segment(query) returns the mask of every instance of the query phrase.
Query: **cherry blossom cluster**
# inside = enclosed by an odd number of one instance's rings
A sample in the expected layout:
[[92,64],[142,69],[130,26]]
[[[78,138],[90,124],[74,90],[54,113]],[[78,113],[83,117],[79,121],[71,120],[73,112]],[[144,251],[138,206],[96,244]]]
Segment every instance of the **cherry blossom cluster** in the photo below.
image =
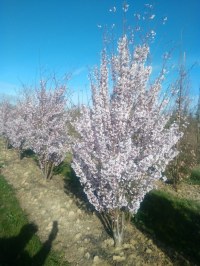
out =
[[69,121],[69,116],[66,110],[66,100],[65,96],[66,90],[66,86],[56,86],[51,90],[47,81],[41,81],[39,86],[32,92],[25,92],[24,94],[13,108],[8,108],[8,105],[1,105],[0,122],[1,135],[4,135],[9,141],[9,143],[21,153],[24,149],[31,149],[37,155],[40,166],[44,174],[45,178],[51,178],[52,174],[53,168],[62,162],[70,148],[67,125]]
[[46,81],[41,81],[39,89],[36,90],[32,103],[28,106],[27,111],[29,115],[29,124],[30,128],[29,141],[30,148],[38,155],[40,166],[43,171],[46,178],[50,177],[53,167],[60,164],[64,159],[69,148],[68,136],[67,131],[67,127],[68,115],[66,111],[66,103],[65,96],[66,88],[65,86],[57,87],[53,90],[49,90]]
[[28,143],[27,142],[27,134],[29,131],[29,124],[27,123],[25,110],[24,109],[22,105],[19,104],[14,107],[14,108],[10,110],[9,114],[9,118],[6,123],[6,137],[8,138],[9,144],[10,144],[20,152],[22,152],[26,147]]
[[7,121],[9,120],[11,111],[12,109],[12,107],[7,100],[3,100],[1,104],[0,105],[0,135],[6,137],[7,135]]
[[150,79],[152,68],[146,63],[150,48],[146,45],[138,45],[131,54],[127,36],[125,35],[118,41],[118,52],[109,59],[105,50],[103,51],[100,69],[95,69],[93,78],[91,78],[92,104],[91,108],[82,105],[81,112],[81,116],[75,123],[75,127],[80,137],[75,142],[73,149],[73,161],[72,166],[80,180],[86,194],[90,202],[95,208],[99,212],[103,211],[108,213],[114,210],[127,210],[133,214],[136,213],[146,193],[156,187],[156,180],[163,178],[163,173],[168,163],[178,154],[175,145],[178,142],[182,135],[175,123],[170,125],[168,123],[170,116],[165,110],[168,103],[167,99],[160,101],[160,94],[162,87],[163,74],[151,84]]

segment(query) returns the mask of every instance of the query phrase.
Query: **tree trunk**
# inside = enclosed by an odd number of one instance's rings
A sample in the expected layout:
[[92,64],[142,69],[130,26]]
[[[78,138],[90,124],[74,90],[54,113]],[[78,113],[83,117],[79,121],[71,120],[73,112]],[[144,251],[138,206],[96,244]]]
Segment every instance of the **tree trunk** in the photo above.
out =
[[9,141],[7,137],[5,140],[5,149],[7,150],[9,147]]
[[18,158],[20,160],[22,160],[22,149],[21,148],[17,148]]
[[125,213],[120,210],[116,210],[114,213],[113,226],[113,235],[115,246],[116,247],[121,247],[121,246],[123,242],[124,234],[125,218]]
[[53,174],[54,164],[53,162],[47,162],[49,161],[45,162],[43,166],[42,171],[46,180],[51,179]]
[[49,166],[47,179],[51,179],[53,175],[54,163],[53,162],[49,162]]

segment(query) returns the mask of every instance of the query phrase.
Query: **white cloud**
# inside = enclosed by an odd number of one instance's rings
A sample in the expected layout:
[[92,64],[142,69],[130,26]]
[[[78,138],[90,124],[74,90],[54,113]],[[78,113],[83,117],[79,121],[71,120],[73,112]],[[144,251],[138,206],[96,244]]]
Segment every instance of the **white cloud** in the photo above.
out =
[[75,69],[72,73],[73,76],[78,76],[84,72],[86,71],[86,67],[82,67]]
[[0,93],[10,94],[14,95],[12,94],[16,94],[16,89],[19,87],[15,84],[2,81],[0,81]]
[[11,102],[14,103],[16,101],[17,91],[18,86],[15,84],[3,81],[0,81],[0,103],[3,99],[7,99]]

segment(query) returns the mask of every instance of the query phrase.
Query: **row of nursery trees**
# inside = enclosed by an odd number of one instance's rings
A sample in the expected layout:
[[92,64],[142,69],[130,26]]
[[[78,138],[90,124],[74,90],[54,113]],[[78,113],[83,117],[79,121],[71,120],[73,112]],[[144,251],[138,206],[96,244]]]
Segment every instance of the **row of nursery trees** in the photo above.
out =
[[[149,45],[137,45],[132,53],[126,34],[119,40],[117,52],[110,57],[104,48],[102,53],[100,69],[95,69],[91,76],[92,106],[83,105],[70,110],[66,108],[68,100],[66,96],[67,89],[53,78],[51,82],[42,80],[37,88],[32,91],[25,90],[17,101],[16,105],[12,106],[6,102],[2,103],[0,109],[0,133],[7,141],[11,145],[21,153],[27,149],[31,149],[37,156],[41,170],[47,179],[52,177],[54,167],[60,164],[64,159],[67,152],[71,152],[73,156],[72,167],[79,179],[85,193],[89,201],[98,212],[108,216],[116,246],[122,244],[124,232],[125,211],[135,215],[146,193],[156,187],[156,180],[163,178],[166,167],[178,154],[178,143],[183,134],[180,129],[180,125],[176,118],[171,121],[171,114],[168,110],[169,99],[165,96],[161,99],[160,94],[164,77],[163,71],[154,82],[149,82],[152,69],[147,63],[147,58],[149,54]],[[77,134],[71,134],[72,129]],[[74,110],[78,111],[74,117]]]

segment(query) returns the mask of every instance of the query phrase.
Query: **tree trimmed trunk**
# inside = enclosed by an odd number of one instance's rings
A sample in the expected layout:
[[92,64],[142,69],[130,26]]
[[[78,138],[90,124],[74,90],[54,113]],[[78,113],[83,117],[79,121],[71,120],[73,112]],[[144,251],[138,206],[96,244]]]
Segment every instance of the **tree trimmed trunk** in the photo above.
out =
[[125,213],[123,211],[119,210],[115,210],[114,212],[113,219],[113,226],[112,226],[114,242],[115,247],[121,247],[123,242],[124,236],[125,220]]
[[55,166],[53,162],[49,161],[47,161],[46,163],[45,161],[43,168],[42,168],[45,179],[50,179],[52,178],[54,166]]

